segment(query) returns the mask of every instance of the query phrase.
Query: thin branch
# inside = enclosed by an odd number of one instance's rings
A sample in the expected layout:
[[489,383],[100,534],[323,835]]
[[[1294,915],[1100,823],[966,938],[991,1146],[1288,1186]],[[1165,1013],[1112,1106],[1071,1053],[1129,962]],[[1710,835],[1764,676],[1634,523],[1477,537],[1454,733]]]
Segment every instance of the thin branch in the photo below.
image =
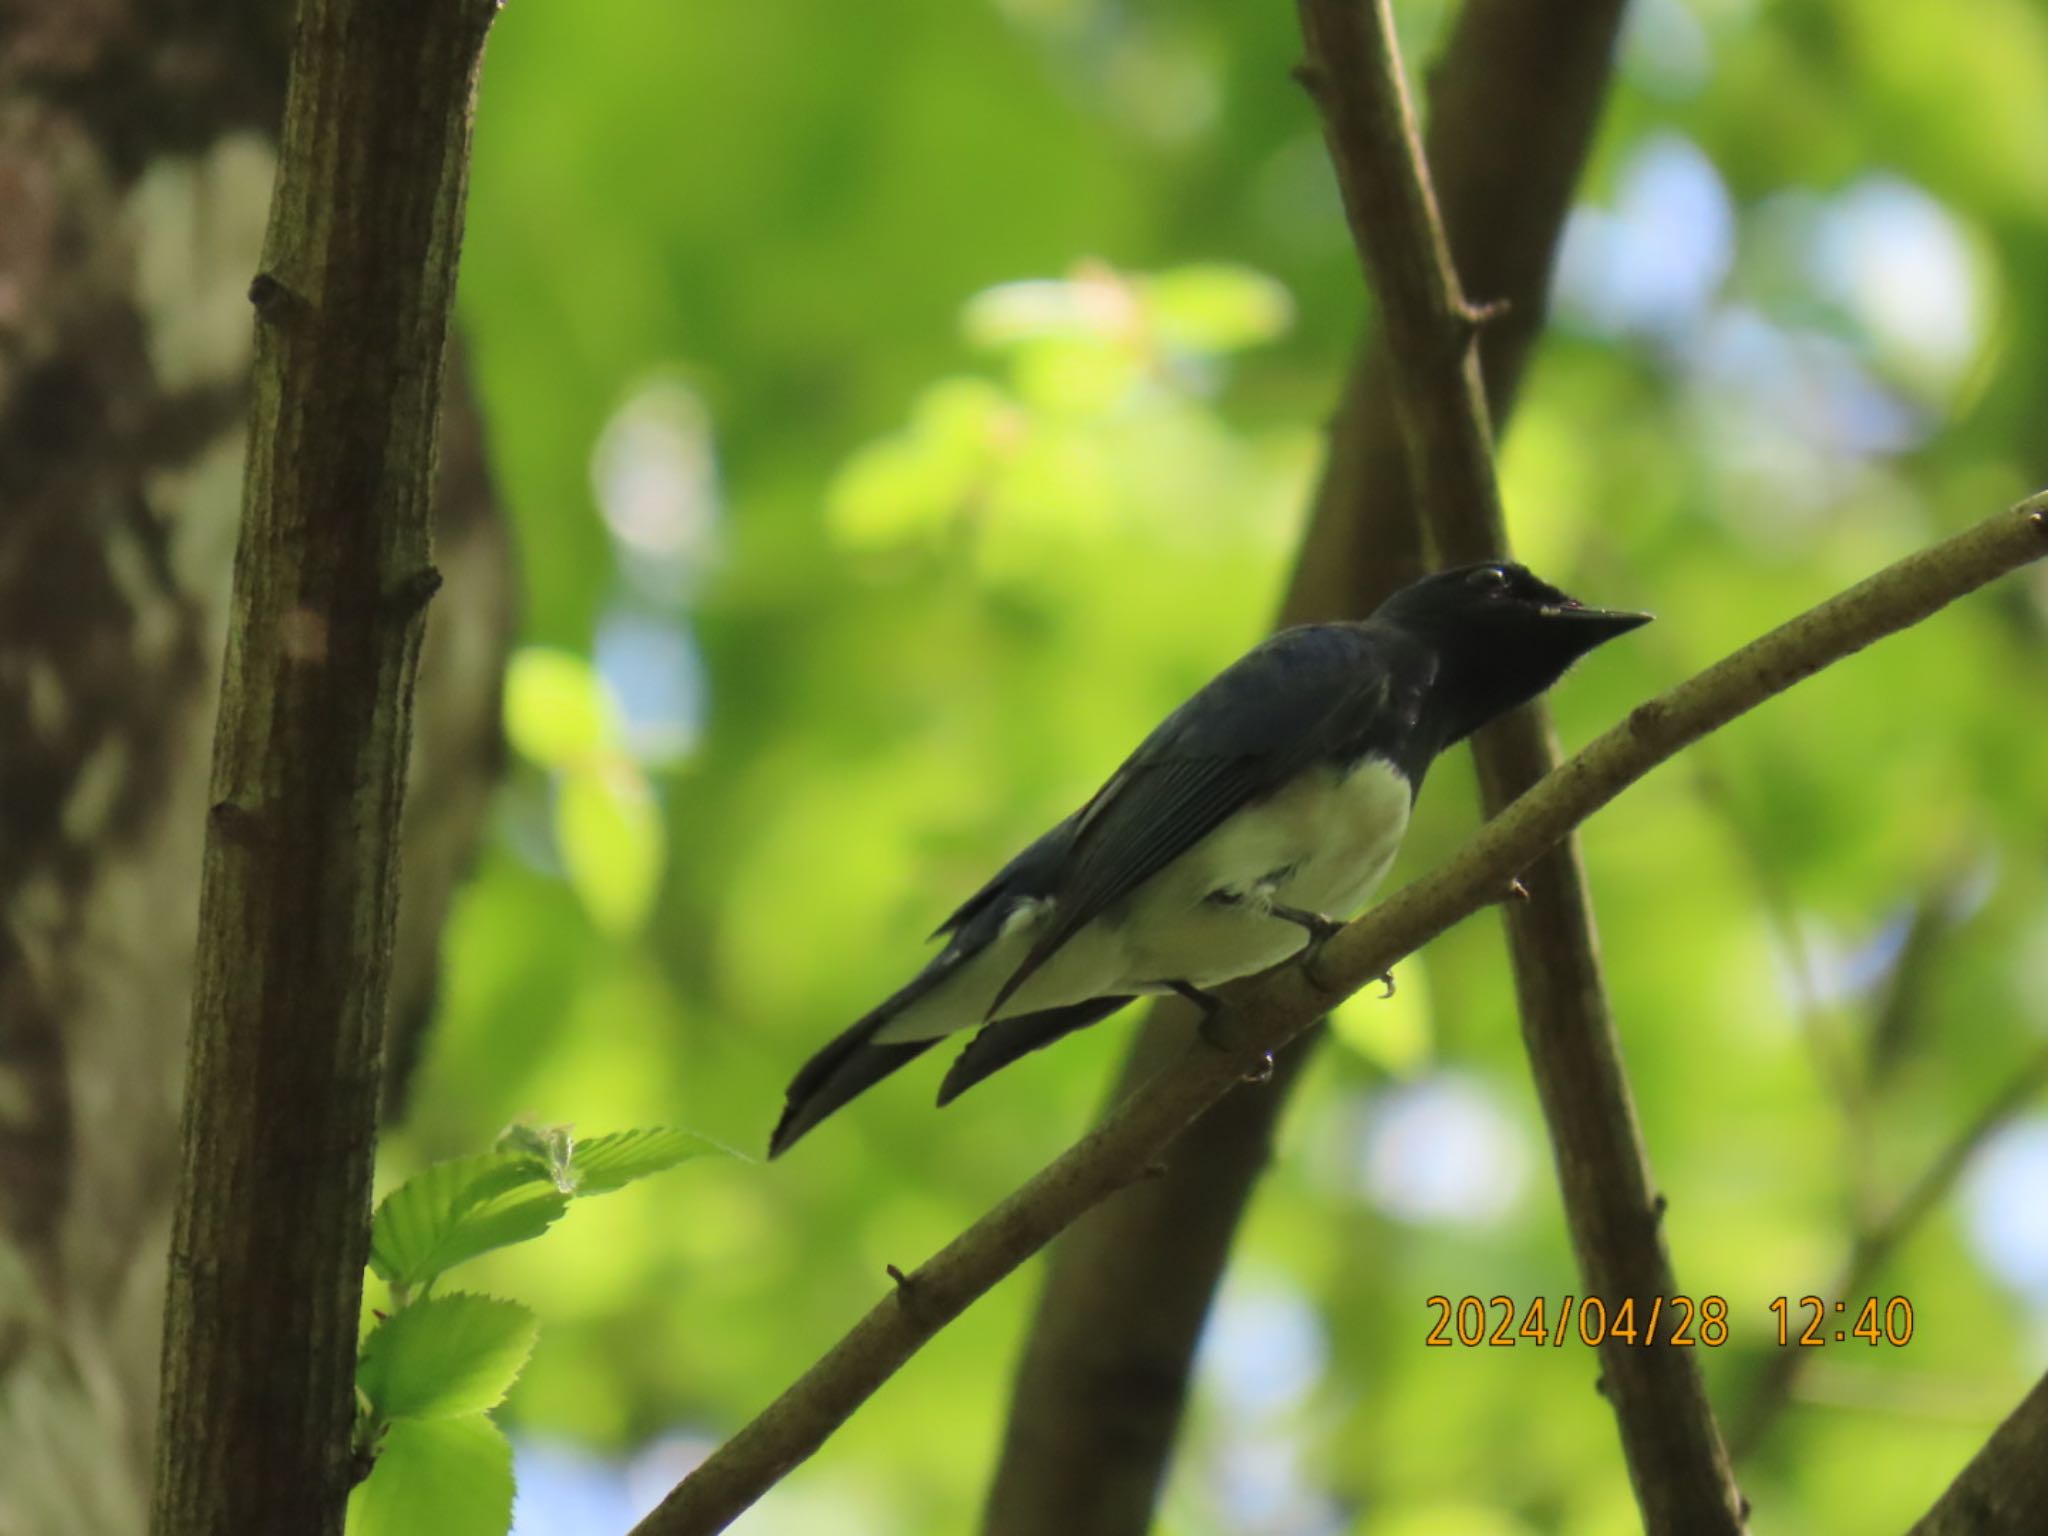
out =
[[[1949,1193],[1981,1147],[2048,1087],[2048,1044],[2037,1049],[1931,1161],[1907,1192],[1881,1217],[1857,1235],[1829,1296],[1848,1297],[1867,1293],[1890,1258]],[[1754,1387],[1729,1441],[1734,1455],[1744,1458],[1760,1445],[1771,1424],[1789,1400],[1801,1370],[1815,1352],[1791,1348],[1773,1354]]]
[[1439,552],[1450,561],[1488,558],[1505,542],[1492,464],[1491,435],[1476,343],[1484,317],[1461,290],[1427,170],[1385,0],[1301,0],[1299,10],[1307,57],[1297,74],[1321,110],[1326,140],[1356,246],[1368,270],[1396,376],[1396,394],[1412,476],[1432,531],[1456,541]]
[[[985,1536],[1139,1536],[1151,1528],[1154,1504],[1179,1428],[1195,1345],[1246,1205],[1269,1158],[1275,1128],[1321,1031],[1312,1031],[1279,1056],[1272,1081],[1233,1092],[1178,1141],[1163,1173],[1106,1202],[1058,1240],[1028,1333],[983,1525]],[[1544,318],[1554,252],[1606,93],[1624,0],[1466,0],[1429,84],[1432,109],[1425,139],[1454,255],[1481,292],[1506,298],[1508,314],[1485,327],[1480,341],[1489,405],[1498,417],[1509,411]],[[1307,534],[1278,620],[1281,625],[1363,616],[1424,570],[1421,527],[1409,501],[1394,378],[1384,345],[1373,341],[1350,371],[1329,431],[1328,455]],[[1110,1109],[1183,1050],[1192,1013],[1175,999],[1151,1007],[1103,1107]]]
[[2048,1377],[2041,1379],[1926,1514],[1912,1526],[1907,1536],[2038,1536],[2048,1504]]
[[429,562],[429,519],[444,346],[460,242],[473,89],[494,4],[300,0],[264,266],[249,289],[258,326],[243,507],[211,783],[175,1223],[170,1248],[153,1527],[159,1536],[333,1536],[341,1531],[350,1476],[348,1442],[383,1030],[396,914],[396,852],[425,607],[441,579]]
[[[1316,98],[1356,244],[1372,279],[1398,372],[1409,466],[1440,563],[1454,564],[1504,555],[1507,546],[1477,341],[1488,314],[1461,290],[1415,131],[1388,0],[1300,0],[1306,80]],[[1575,844],[1568,840],[1525,875],[1531,900],[1510,907],[1507,922],[1524,1039],[1541,1101],[1585,1291],[1605,1297],[1648,1299],[1678,1292],[1657,1216],[1661,1208],[1640,1136],[1601,968],[1590,899]],[[1695,1351],[1637,1348],[1613,1340],[1602,1349],[1603,1389],[1616,1414],[1629,1471],[1648,1531],[1729,1536],[1743,1529],[1745,1508],[1708,1403]],[[1511,715],[1475,737],[1473,749],[1485,808],[1496,813],[1553,768],[1558,754],[1541,704]]]
[[1932,614],[1949,602],[2048,551],[2048,495],[2042,495],[1896,564],[1787,623],[1662,696],[1643,704],[1487,825],[1450,862],[1380,904],[1331,940],[1318,963],[1332,987],[1322,991],[1297,967],[1287,966],[1224,989],[1237,1048],[1225,1052],[1197,1043],[1074,1146],[907,1277],[773,1403],[690,1474],[635,1529],[635,1536],[704,1536],[722,1529],[811,1453],[926,1341],[1090,1206],[1138,1179],[1187,1125],[1230,1091],[1265,1055],[1285,1047],[1334,1005],[1445,929],[1501,897],[1514,877],[1630,784],[1689,744],[1834,661]]

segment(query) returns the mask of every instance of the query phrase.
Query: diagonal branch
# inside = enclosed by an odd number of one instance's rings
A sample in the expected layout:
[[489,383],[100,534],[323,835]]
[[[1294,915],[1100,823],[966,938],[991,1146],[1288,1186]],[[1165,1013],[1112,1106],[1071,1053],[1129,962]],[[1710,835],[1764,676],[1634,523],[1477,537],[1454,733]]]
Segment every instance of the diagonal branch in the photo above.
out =
[[1195,1044],[1085,1137],[911,1274],[761,1414],[696,1468],[635,1529],[634,1536],[705,1536],[726,1526],[821,1444],[926,1341],[1093,1204],[1137,1180],[1181,1131],[1232,1089],[1252,1064],[1302,1034],[1334,1004],[1452,925],[1499,898],[1516,876],[1634,781],[1696,740],[1834,661],[1913,623],[2020,564],[2048,555],[2048,493],[1893,565],[1764,636],[1662,696],[1643,704],[1484,827],[1452,861],[1377,906],[1330,941],[1318,965],[1332,985],[1323,991],[1290,965],[1224,989],[1241,1044],[1229,1053]]
[[2048,1509],[2048,1376],[2039,1381],[1923,1517],[1912,1526],[1907,1536],[2034,1536],[2041,1530],[2043,1509]]
[[[1500,557],[1508,550],[1477,339],[1490,314],[1470,303],[1460,285],[1416,133],[1387,0],[1299,0],[1307,56],[1301,75],[1318,102],[1353,235],[1378,295],[1401,387],[1398,394],[1411,475],[1440,564]],[[1526,875],[1531,900],[1509,908],[1508,929],[1524,1039],[1544,1112],[1585,1290],[1610,1302],[1677,1293],[1602,973],[1590,900],[1575,844],[1567,840]],[[1617,1415],[1625,1457],[1648,1530],[1733,1534],[1743,1529],[1744,1510],[1693,1351],[1638,1348],[1613,1340],[1602,1350],[1603,1388]],[[1556,766],[1557,752],[1541,702],[1509,716],[1475,737],[1473,748],[1485,809],[1495,814]]]
[[[1317,1031],[1280,1056],[1271,1081],[1232,1093],[1178,1142],[1164,1172],[1106,1202],[1056,1243],[1023,1352],[983,1528],[986,1536],[1031,1536],[1055,1528],[1073,1536],[1138,1536],[1151,1527],[1154,1502],[1177,1435],[1195,1345],[1233,1240]],[[1543,322],[1554,251],[1605,97],[1624,3],[1610,0],[1466,0],[1429,83],[1432,110],[1425,140],[1458,268],[1511,307],[1480,338],[1488,401],[1497,416],[1507,413]],[[1373,343],[1351,370],[1329,431],[1328,460],[1279,621],[1282,625],[1362,616],[1424,571],[1421,531],[1403,493],[1407,477],[1387,351]],[[1110,1108],[1183,1050],[1191,1011],[1170,999],[1154,1005],[1109,1095]]]

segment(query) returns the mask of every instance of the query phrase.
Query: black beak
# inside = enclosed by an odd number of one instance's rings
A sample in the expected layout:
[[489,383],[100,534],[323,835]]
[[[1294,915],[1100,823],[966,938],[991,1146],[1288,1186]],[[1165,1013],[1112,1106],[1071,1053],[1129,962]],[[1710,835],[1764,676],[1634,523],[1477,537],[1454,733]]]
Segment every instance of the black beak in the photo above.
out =
[[1574,632],[1583,638],[1587,650],[1651,622],[1653,616],[1648,613],[1597,609],[1572,605],[1544,609],[1545,616],[1569,625]]

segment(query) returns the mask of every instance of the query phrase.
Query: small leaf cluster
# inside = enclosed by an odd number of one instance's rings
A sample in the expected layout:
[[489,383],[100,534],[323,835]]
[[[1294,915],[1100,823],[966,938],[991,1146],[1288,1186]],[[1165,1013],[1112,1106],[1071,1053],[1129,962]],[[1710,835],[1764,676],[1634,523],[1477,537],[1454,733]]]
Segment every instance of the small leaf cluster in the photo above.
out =
[[473,1293],[433,1293],[444,1272],[483,1253],[538,1237],[564,1215],[575,1198],[605,1193],[720,1147],[692,1133],[669,1128],[633,1129],[578,1142],[568,1127],[512,1127],[489,1152],[435,1164],[386,1195],[373,1217],[370,1269],[389,1285],[394,1310],[381,1315],[360,1346],[353,1450],[362,1478],[349,1499],[348,1536],[392,1536],[430,1530],[441,1536],[502,1536],[510,1527],[513,1495],[512,1447],[488,1414],[501,1402],[524,1366],[538,1335],[538,1317],[518,1302]]

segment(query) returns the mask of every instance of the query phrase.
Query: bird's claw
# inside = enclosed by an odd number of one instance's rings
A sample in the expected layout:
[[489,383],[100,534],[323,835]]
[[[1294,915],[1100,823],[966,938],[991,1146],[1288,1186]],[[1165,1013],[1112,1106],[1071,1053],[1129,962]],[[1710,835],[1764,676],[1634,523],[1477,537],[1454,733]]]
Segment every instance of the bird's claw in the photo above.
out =
[[1332,923],[1325,932],[1312,932],[1312,937],[1300,956],[1299,964],[1305,978],[1320,992],[1334,993],[1342,989],[1324,979],[1320,971],[1319,964],[1322,952],[1330,937],[1340,930],[1343,925]]
[[1381,995],[1381,1000],[1390,999],[1395,995],[1396,988],[1393,974],[1389,971],[1381,975],[1378,979],[1383,988]]
[[1339,990],[1325,982],[1318,972],[1317,963],[1325,944],[1345,927],[1344,923],[1312,911],[1275,904],[1269,910],[1273,916],[1301,927],[1309,934],[1308,942],[1295,958],[1304,975],[1317,990],[1328,993]]
[[1197,1029],[1202,1039],[1213,1048],[1226,1051],[1230,1049],[1229,1044],[1220,1038],[1215,1030],[1215,1024],[1225,1010],[1222,999],[1186,981],[1170,981],[1165,984],[1166,988],[1197,1008],[1200,1014]]
[[1273,1053],[1265,1052],[1259,1057],[1258,1062],[1244,1073],[1241,1080],[1247,1084],[1263,1084],[1274,1076],[1275,1064]]

